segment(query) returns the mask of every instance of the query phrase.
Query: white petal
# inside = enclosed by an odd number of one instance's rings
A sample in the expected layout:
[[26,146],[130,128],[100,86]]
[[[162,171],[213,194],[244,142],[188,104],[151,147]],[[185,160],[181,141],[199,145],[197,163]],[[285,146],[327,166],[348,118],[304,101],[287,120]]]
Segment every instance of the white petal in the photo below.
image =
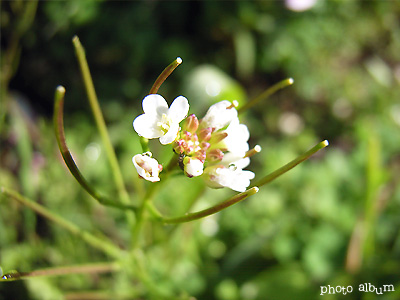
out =
[[220,183],[220,179],[219,172],[216,172],[219,170],[225,168],[221,165],[217,165],[213,166],[210,166],[205,168],[203,172],[203,177],[207,186],[211,187],[212,188],[221,188],[225,186],[221,184]]
[[247,142],[233,136],[228,135],[224,140],[222,140],[220,144],[221,148],[225,148],[229,151],[235,153],[239,156],[243,157],[248,150],[249,150],[249,146]]
[[161,137],[163,133],[157,125],[157,122],[159,122],[159,120],[156,115],[143,114],[139,116],[133,121],[133,125],[134,129],[139,135],[149,139]]
[[249,130],[248,130],[247,126],[243,124],[239,124],[239,120],[238,118],[234,118],[225,131],[229,135],[241,141],[246,142],[247,142],[250,136]]
[[217,130],[227,126],[231,121],[237,118],[237,111],[234,107],[227,109],[233,104],[226,100],[217,103],[211,106],[202,120],[202,127],[204,128],[209,127],[214,128]]
[[216,166],[207,167],[204,171],[205,175],[205,181],[208,186],[212,188],[216,188],[227,187],[233,190],[240,192],[244,192],[250,184],[250,180],[254,178],[254,173],[250,171],[244,171],[240,169],[225,168],[224,166],[220,165]]
[[169,109],[168,114],[168,115],[173,121],[178,123],[184,119],[187,115],[189,110],[189,106],[188,101],[185,97],[181,96],[179,96],[174,100]]
[[239,124],[238,118],[234,118],[225,131],[229,135],[225,139],[221,141],[221,148],[227,148],[228,151],[236,153],[243,157],[245,153],[249,150],[249,146],[247,142],[250,136],[249,130],[248,130],[247,126],[243,124]]
[[154,115],[154,114],[161,115],[168,112],[168,105],[166,101],[161,95],[155,94],[150,94],[145,97],[142,102],[143,111],[147,114]]
[[219,183],[224,186],[236,191],[240,192],[244,192],[246,189],[250,184],[250,180],[254,178],[255,176],[253,172],[249,171],[244,171],[239,169],[237,170],[221,168],[222,169],[218,169],[219,177]]
[[232,152],[228,152],[226,153],[225,153],[223,158],[221,162],[220,163],[225,166],[227,167],[231,165],[233,165],[237,168],[239,169],[243,169],[249,165],[250,163],[250,158],[246,157],[247,158],[243,158],[244,154],[243,155],[239,155],[236,153]]
[[250,184],[250,180],[254,178],[255,176],[254,172],[249,171],[237,170],[238,171],[234,171],[234,175],[232,179],[233,179],[230,186],[227,186],[233,190],[240,192],[244,192],[246,189]]
[[216,174],[215,181],[216,181],[221,185],[225,187],[229,187],[232,180],[231,176],[233,171],[231,169],[227,168],[219,168],[217,169],[216,170]]
[[171,123],[168,132],[164,135],[160,136],[160,143],[164,145],[172,143],[177,137],[179,130],[179,124],[177,123]]

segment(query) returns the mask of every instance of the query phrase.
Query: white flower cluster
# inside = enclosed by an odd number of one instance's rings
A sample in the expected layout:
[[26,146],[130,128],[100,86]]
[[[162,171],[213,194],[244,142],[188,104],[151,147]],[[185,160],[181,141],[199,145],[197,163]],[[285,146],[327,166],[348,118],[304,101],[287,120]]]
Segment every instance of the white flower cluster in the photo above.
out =
[[[224,100],[211,106],[204,117],[199,121],[195,115],[188,116],[189,106],[187,99],[182,96],[177,97],[169,107],[162,95],[152,94],[145,97],[142,104],[144,113],[136,118],[133,123],[134,130],[141,136],[148,139],[159,138],[161,144],[165,145],[173,143],[174,150],[180,157],[180,166],[188,177],[202,176],[209,187],[216,188],[226,187],[243,193],[250,184],[250,180],[254,178],[254,173],[243,169],[250,164],[248,139],[250,135],[246,125],[240,124],[236,108],[237,104]],[[163,168],[149,153],[134,155],[133,162],[140,177],[153,182],[160,180],[159,173]],[[179,124],[185,119],[181,129]],[[256,151],[260,151],[261,147],[257,146]]]

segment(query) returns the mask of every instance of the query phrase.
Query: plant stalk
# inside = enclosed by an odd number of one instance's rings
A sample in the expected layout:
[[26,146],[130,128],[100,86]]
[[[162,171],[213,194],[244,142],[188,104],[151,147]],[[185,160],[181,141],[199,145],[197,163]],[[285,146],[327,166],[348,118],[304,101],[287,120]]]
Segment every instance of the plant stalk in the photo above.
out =
[[288,78],[286,79],[281,81],[272,86],[266,90],[258,96],[252,100],[248,102],[242,107],[238,108],[237,110],[239,114],[251,108],[260,102],[266,99],[277,91],[286,87],[293,84],[294,80],[292,78]]
[[98,237],[88,232],[83,230],[77,226],[75,224],[52,212],[41,205],[29,199],[10,189],[1,186],[0,192],[5,195],[28,207],[49,220],[57,224],[67,230],[73,234],[82,238],[86,243],[112,257],[117,259],[121,257],[123,251],[117,247],[108,240],[107,239]]
[[247,198],[252,195],[253,195],[259,191],[258,187],[252,187],[246,191],[238,194],[214,206],[204,210],[194,213],[190,213],[180,217],[170,218],[162,218],[162,222],[166,224],[171,224],[182,223],[191,221],[206,217],[216,213],[226,208]]
[[103,273],[113,272],[120,269],[120,265],[115,262],[108,263],[95,263],[80,265],[69,266],[49,268],[36,270],[29,272],[19,272],[13,271],[2,276],[2,279],[8,281],[25,279],[34,277],[45,276],[57,276],[73,274]]
[[260,187],[274,180],[307,159],[320,150],[324,148],[330,144],[327,140],[324,140],[303,154],[299,156],[298,157],[287,164],[278,169],[264,177],[255,183],[253,186],[257,186]]
[[[111,167],[114,181],[116,185],[121,203],[127,205],[130,203],[129,196],[126,190],[120,168],[118,164],[117,158],[108,133],[103,115],[101,111],[100,107],[87,61],[84,49],[78,37],[74,35],[73,43],[75,50],[78,59],[82,74],[88,98],[95,120],[97,126]],[[127,212],[128,221],[132,226],[134,223],[134,214]]]

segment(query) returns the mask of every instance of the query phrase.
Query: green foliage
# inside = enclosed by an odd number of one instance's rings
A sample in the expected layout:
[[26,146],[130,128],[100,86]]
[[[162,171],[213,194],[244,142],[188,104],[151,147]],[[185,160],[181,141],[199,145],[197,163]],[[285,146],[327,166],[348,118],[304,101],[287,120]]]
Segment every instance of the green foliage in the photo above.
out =
[[[133,155],[141,152],[140,143],[131,123],[141,110],[141,101],[162,69],[178,55],[184,62],[161,87],[160,92],[169,102],[181,93],[188,98],[193,112],[201,116],[210,104],[223,99],[237,99],[241,105],[280,80],[292,77],[296,82],[240,116],[251,130],[250,146],[260,144],[264,150],[252,159],[251,168],[257,180],[289,161],[319,141],[327,138],[331,145],[323,152],[262,189],[256,195],[213,216],[187,224],[163,226],[154,222],[145,222],[136,261],[126,258],[112,274],[74,274],[0,283],[0,299],[55,299],[87,292],[102,299],[189,299],[189,295],[201,299],[318,299],[322,285],[352,285],[355,290],[348,299],[372,299],[376,295],[356,291],[360,283],[369,282],[377,286],[393,283],[396,291],[384,294],[385,299],[398,299],[400,287],[400,170],[400,91],[399,87],[400,35],[400,6],[390,1],[350,2],[320,1],[309,11],[292,12],[279,1],[183,2],[46,1],[38,3],[35,19],[31,8],[24,10],[27,1],[2,2],[2,73],[0,131],[0,185],[16,190],[97,237],[107,236],[118,246],[130,245],[131,230],[127,225],[124,212],[99,205],[76,182],[65,167],[58,150],[51,121],[54,88],[59,84],[66,86],[65,128],[68,145],[82,173],[97,190],[107,195],[117,195],[107,158],[89,108],[71,42],[76,33],[84,45],[98,96],[132,204],[138,205],[150,184],[138,178],[131,161]],[[0,265],[4,273],[14,269],[20,272],[54,267],[111,261],[109,257],[48,220],[6,197],[0,196]],[[153,199],[158,209],[170,217],[208,207],[232,195],[230,191],[205,189],[200,180],[175,177]],[[165,164],[172,152],[156,149]],[[3,74],[11,65],[16,70],[7,79]],[[336,295],[325,295],[325,299],[337,299]]]

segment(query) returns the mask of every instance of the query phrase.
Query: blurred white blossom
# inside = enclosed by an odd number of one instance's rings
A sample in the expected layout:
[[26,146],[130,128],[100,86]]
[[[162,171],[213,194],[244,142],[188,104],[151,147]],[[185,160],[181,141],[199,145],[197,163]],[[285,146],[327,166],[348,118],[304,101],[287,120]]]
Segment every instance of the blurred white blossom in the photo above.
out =
[[295,11],[302,12],[300,11],[305,11],[312,8],[317,2],[317,0],[285,0],[285,4],[288,9]]

